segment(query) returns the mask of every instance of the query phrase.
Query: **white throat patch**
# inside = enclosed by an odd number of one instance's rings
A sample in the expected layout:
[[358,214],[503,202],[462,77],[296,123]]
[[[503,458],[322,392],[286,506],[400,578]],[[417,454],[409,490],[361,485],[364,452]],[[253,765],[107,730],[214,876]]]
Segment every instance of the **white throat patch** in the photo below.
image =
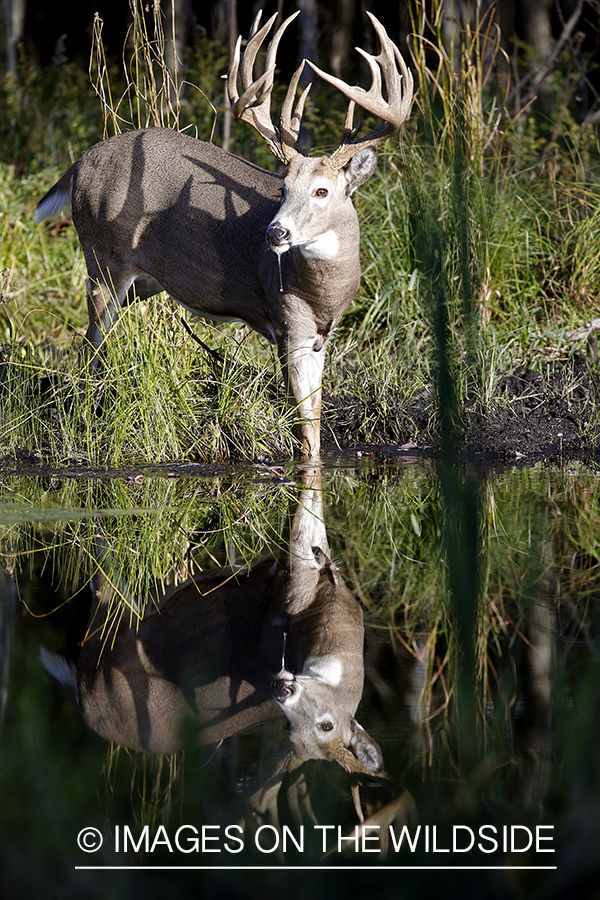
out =
[[304,663],[302,673],[305,676],[309,676],[322,683],[327,685],[336,686],[340,684],[342,676],[342,665],[341,661],[338,657],[331,655],[324,655],[322,656],[309,656]]
[[298,248],[303,257],[307,259],[332,259],[336,257],[339,251],[339,241],[335,231],[330,230],[299,245]]

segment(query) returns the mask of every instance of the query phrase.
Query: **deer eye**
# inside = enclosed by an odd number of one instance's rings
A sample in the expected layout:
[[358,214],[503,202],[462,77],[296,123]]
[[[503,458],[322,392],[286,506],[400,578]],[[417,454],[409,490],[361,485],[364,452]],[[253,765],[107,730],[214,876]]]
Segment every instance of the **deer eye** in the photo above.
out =
[[334,727],[333,723],[329,722],[325,721],[327,722],[319,723],[318,727],[324,732],[328,732],[332,731]]
[[321,187],[317,189],[316,188],[312,195],[320,198],[323,198],[327,196],[329,192],[326,188]]

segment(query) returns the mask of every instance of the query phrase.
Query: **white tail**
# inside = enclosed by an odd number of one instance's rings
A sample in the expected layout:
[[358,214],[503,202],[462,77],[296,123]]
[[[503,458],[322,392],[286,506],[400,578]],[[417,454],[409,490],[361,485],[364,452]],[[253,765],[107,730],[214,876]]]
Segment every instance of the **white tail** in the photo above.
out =
[[[216,321],[242,321],[277,346],[290,397],[297,406],[303,455],[319,455],[322,372],[327,342],[358,288],[360,279],[358,220],[350,196],[374,171],[377,159],[376,145],[397,130],[410,113],[414,83],[401,55],[377,19],[369,13],[382,47],[377,58],[362,51],[374,77],[370,90],[349,86],[309,63],[314,70],[351,100],[341,145],[331,156],[306,158],[296,148],[307,87],[293,110],[303,63],[292,78],[283,106],[279,130],[271,121],[270,102],[277,49],[283,32],[298,13],[285,20],[268,46],[264,73],[254,81],[255,58],[276,17],[259,30],[260,13],[242,58],[239,38],[228,78],[228,89],[234,115],[252,125],[287,169],[284,179],[216,147],[169,129],[153,128],[120,134],[89,148],[38,204],[38,220],[59,213],[69,202],[87,264],[89,324],[86,335],[92,359],[126,301],[146,298],[164,290],[188,310]],[[385,122],[362,140],[356,140],[352,120],[355,102]],[[382,97],[382,72],[388,99]]]

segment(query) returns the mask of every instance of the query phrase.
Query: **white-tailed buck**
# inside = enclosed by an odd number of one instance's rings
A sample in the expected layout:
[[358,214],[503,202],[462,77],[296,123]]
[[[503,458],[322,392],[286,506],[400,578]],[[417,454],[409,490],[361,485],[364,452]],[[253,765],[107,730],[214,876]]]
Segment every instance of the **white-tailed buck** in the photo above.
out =
[[[227,80],[233,114],[255,128],[287,171],[283,178],[209,144],[167,128],[151,128],[120,134],[89,148],[37,205],[38,221],[57,214],[71,202],[73,220],[84,251],[88,275],[88,326],[86,338],[92,360],[124,303],[164,291],[192,313],[219,321],[242,321],[277,346],[290,397],[297,406],[302,452],[307,457],[319,455],[322,375],[327,342],[358,288],[360,279],[358,219],[350,196],[375,171],[378,144],[395,132],[410,113],[414,81],[399,51],[376,18],[369,13],[382,47],[377,57],[360,50],[371,68],[372,86],[368,91],[345,83],[309,63],[312,69],[351,100],[340,147],[328,157],[308,158],[296,148],[308,86],[293,109],[304,61],[293,75],[282,108],[280,129],[272,124],[270,110],[277,49],[283,32],[298,12],[283,22],[268,46],[264,73],[254,81],[256,55],[276,19],[275,15],[259,30],[260,14],[256,18],[243,58],[239,37]],[[356,141],[352,123],[355,103],[385,121],[367,136]],[[382,73],[388,100],[382,93]]]
[[[89,726],[105,739],[134,750],[170,754],[182,748],[182,724],[197,722],[200,743],[214,744],[283,714],[289,721],[289,742],[265,787],[253,800],[258,813],[274,808],[283,776],[311,758],[336,761],[349,772],[384,777],[381,750],[354,717],[364,689],[364,630],[362,610],[330,559],[324,522],[320,469],[303,472],[303,487],[287,533],[281,537],[282,554],[239,569],[212,569],[194,576],[158,599],[139,623],[123,620],[113,629],[107,622],[113,610],[115,622],[119,622],[118,597],[127,596],[127,586],[120,583],[117,592],[108,580],[97,580],[92,619],[76,665],[43,651],[44,666],[78,708]],[[101,566],[108,554],[104,546]]]

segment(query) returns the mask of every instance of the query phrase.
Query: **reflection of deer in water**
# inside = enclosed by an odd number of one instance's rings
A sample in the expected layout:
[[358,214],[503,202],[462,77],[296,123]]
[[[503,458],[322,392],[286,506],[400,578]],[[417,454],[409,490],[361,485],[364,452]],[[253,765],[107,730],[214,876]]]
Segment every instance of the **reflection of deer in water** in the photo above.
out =
[[89,726],[106,739],[133,749],[166,754],[180,749],[182,720],[193,717],[201,723],[200,742],[216,742],[283,713],[288,718],[291,749],[277,772],[294,768],[310,758],[336,760],[350,772],[376,773],[382,770],[381,750],[353,717],[363,692],[363,612],[331,561],[323,519],[320,471],[310,468],[303,475],[304,486],[281,560],[264,561],[236,572],[221,569],[192,578],[170,592],[135,628],[121,623],[116,635],[102,633],[111,592],[98,588],[99,602],[75,670],[59,658],[43,652],[46,669],[75,700]]

